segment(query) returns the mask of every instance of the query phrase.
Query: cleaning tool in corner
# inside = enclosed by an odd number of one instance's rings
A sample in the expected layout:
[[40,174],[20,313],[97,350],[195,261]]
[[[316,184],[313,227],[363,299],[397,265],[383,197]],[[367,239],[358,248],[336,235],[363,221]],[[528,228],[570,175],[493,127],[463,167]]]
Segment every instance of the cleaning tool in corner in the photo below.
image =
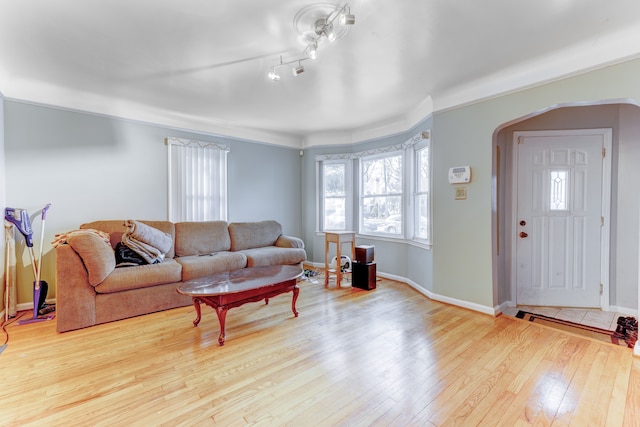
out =
[[24,324],[54,319],[55,315],[50,315],[38,317],[39,312],[42,308],[45,302],[48,289],[48,285],[45,281],[41,281],[41,263],[43,251],[44,229],[46,214],[51,204],[47,204],[42,210],[42,218],[40,255],[37,262],[34,254],[33,245],[33,232],[28,213],[25,209],[13,208],[5,207],[5,219],[13,224],[20,232],[24,236],[25,240],[31,260],[35,280],[33,288],[33,318],[20,321],[17,324]]
[[[37,274],[36,281],[34,284],[34,304],[38,301],[37,307],[37,311],[34,311],[34,317],[38,316],[39,313],[40,315],[45,307],[46,298],[48,291],[48,284],[45,280],[40,280],[42,275],[41,271],[43,252],[44,237],[45,231],[46,212],[50,208],[51,204],[49,203],[43,207],[41,215],[42,224],[41,224],[40,247],[40,251],[38,259]],[[36,286],[40,291],[37,296],[35,293]],[[54,316],[50,316],[51,320]]]

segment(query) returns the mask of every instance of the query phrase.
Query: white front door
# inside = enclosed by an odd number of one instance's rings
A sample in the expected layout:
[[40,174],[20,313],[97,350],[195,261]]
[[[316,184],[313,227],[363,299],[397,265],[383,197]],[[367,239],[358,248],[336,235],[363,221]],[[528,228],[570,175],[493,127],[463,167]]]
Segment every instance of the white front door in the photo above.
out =
[[532,305],[584,307],[601,307],[601,264],[602,250],[601,237],[603,222],[603,172],[606,130],[590,131],[515,132],[517,177],[517,206],[515,232],[516,263],[515,267],[517,304]]

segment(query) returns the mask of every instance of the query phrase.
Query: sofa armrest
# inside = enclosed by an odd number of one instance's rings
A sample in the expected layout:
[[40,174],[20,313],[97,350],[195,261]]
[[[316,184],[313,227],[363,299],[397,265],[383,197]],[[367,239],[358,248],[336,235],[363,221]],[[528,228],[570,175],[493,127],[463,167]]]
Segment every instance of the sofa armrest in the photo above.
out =
[[288,248],[300,248],[304,249],[304,242],[300,239],[296,237],[290,236],[280,235],[276,241],[275,246],[279,247]]
[[96,321],[96,307],[95,303],[96,295],[94,287],[90,285],[88,274],[82,259],[69,245],[63,244],[56,247],[55,251],[56,257],[56,305],[57,331],[62,332],[94,325]]

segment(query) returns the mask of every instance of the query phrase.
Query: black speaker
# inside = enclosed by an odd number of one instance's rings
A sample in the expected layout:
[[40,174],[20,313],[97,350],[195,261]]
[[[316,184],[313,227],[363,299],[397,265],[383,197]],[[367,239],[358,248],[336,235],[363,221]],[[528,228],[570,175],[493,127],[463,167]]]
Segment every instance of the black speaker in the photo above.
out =
[[374,246],[365,245],[355,246],[355,261],[362,263],[372,263],[374,260]]
[[352,265],[352,286],[358,288],[366,290],[371,290],[376,288],[376,262],[367,263],[353,262]]

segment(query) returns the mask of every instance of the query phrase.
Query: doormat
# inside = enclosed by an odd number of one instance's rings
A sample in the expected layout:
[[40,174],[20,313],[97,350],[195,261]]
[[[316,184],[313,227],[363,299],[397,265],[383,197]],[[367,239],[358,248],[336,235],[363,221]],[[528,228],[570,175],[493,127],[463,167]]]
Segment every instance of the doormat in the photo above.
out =
[[526,320],[561,330],[601,341],[612,343],[616,345],[624,345],[632,349],[637,341],[638,328],[636,318],[618,317],[618,327],[615,331],[598,328],[580,324],[539,314],[519,310],[515,317]]

